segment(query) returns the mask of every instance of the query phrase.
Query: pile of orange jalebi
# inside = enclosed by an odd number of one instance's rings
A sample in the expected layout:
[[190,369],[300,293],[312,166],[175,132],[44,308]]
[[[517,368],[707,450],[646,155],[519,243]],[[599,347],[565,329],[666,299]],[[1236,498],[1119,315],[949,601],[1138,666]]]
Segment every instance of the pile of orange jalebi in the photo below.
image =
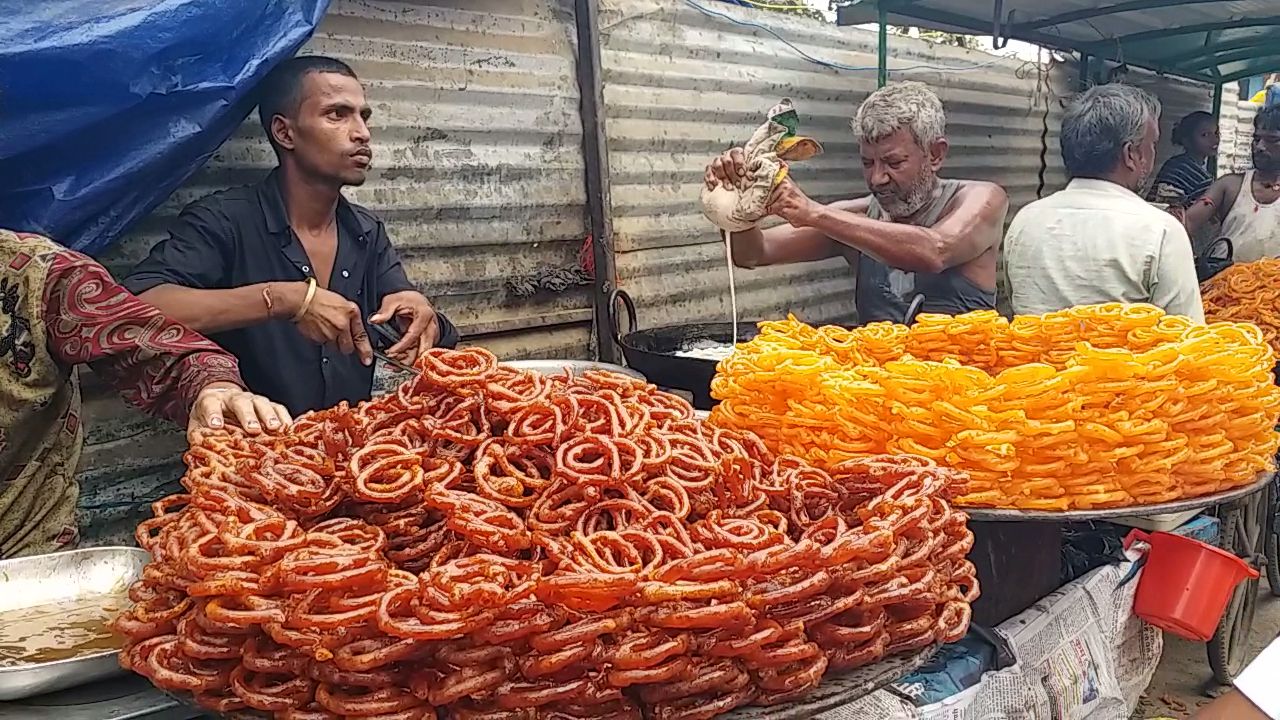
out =
[[1204,326],[1145,305],[1105,304],[1007,320],[991,311],[956,316],[922,315],[912,327],[877,322],[854,330],[809,327],[795,320],[762,323],[760,335],[721,363],[711,391],[720,402],[710,420],[719,427],[753,430],[773,452],[797,455],[826,470],[867,454],[909,452],[967,472],[971,479],[968,492],[956,498],[957,505],[1053,510],[1130,506],[1205,495],[1251,482],[1270,465],[1280,439],[1274,429],[1280,408],[1280,391],[1272,381],[1273,354],[1254,325],[1222,323]]
[[1260,328],[1265,339],[1272,348],[1280,353],[1280,259],[1268,258],[1257,261],[1233,265],[1201,285],[1206,317],[1209,321],[1228,321],[1253,323]]
[[220,713],[256,713],[281,720],[419,720],[440,711],[457,720],[612,718],[707,719],[742,705],[783,703],[804,696],[828,671],[862,666],[891,654],[956,640],[965,633],[978,587],[967,554],[973,542],[964,517],[945,500],[964,478],[923,458],[885,457],[852,461],[825,473],[793,457],[772,455],[755,436],[702,424],[684,400],[610,372],[551,378],[499,365],[489,352],[432,350],[418,361],[423,374],[383,398],[303,416],[287,436],[259,441],[228,434],[204,437],[187,454],[186,494],[161,500],[137,537],[153,556],[116,627],[128,638],[122,662],[163,689],[190,693],[201,706]]

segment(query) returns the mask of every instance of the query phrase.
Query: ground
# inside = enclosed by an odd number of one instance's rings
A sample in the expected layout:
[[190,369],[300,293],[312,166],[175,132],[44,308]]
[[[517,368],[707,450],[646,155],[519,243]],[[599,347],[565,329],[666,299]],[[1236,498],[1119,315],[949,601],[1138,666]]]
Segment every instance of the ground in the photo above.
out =
[[[1182,719],[1191,717],[1198,708],[1226,690],[1214,682],[1208,663],[1204,644],[1185,641],[1166,633],[1163,656],[1160,665],[1137,710],[1132,716],[1132,720],[1148,720],[1152,718],[1166,717]],[[1264,580],[1260,588],[1261,595],[1250,641],[1250,657],[1254,656],[1280,633],[1280,598],[1272,597]]]

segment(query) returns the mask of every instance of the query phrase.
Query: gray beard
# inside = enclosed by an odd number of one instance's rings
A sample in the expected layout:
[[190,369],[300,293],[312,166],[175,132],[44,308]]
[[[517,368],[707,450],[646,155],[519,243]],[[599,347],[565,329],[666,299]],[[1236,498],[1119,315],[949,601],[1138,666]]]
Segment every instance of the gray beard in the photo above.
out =
[[890,218],[897,220],[907,218],[915,214],[931,201],[934,196],[938,186],[938,176],[930,169],[924,172],[909,191],[904,199],[894,196],[890,198],[876,198],[881,207]]

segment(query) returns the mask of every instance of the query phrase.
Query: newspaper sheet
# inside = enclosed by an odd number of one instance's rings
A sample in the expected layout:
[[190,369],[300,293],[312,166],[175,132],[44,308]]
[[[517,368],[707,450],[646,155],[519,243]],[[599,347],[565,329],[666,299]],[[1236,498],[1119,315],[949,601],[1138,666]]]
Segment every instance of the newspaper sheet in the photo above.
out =
[[821,720],[1127,720],[1156,669],[1162,649],[1161,631],[1137,619],[1131,612],[1138,577],[1119,585],[1131,567],[1130,563],[1102,567],[1069,584],[996,629],[1008,639],[1017,661],[1012,667],[986,674],[980,683],[942,702],[918,708],[892,691],[884,690],[817,716]]

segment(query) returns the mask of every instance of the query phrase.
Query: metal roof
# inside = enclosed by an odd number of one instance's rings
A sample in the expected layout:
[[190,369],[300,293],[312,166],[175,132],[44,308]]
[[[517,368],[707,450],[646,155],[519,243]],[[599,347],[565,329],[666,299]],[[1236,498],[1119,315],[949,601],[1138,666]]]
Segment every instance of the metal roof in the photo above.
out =
[[[1214,1],[1210,0],[1055,0],[883,0],[889,24],[918,26],[953,32],[988,34],[1000,39],[1017,39],[1061,50],[1076,51],[1126,64],[1211,83],[1225,83],[1280,69],[1280,3],[1275,0]],[[838,21],[841,26],[877,22],[878,12],[875,0],[853,0],[839,8]]]

